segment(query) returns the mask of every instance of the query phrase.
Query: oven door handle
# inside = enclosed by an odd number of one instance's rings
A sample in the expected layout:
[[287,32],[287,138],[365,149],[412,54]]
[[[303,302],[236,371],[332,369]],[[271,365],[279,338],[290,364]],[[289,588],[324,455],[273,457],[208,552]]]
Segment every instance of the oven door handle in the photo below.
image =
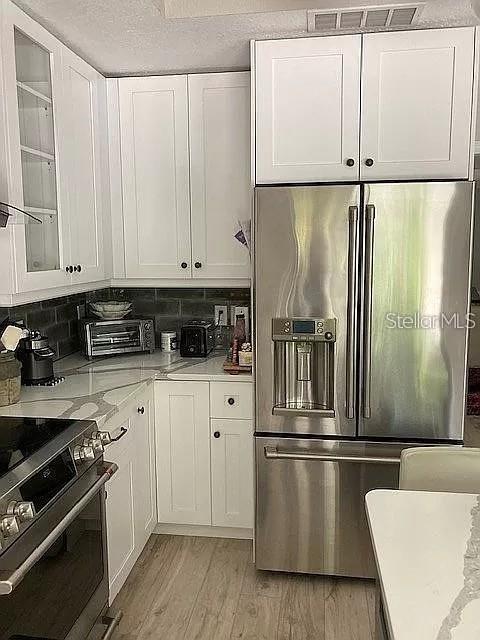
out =
[[42,541],[39,545],[26,559],[19,567],[12,571],[0,571],[0,595],[9,595],[20,583],[33,566],[36,564],[55,541],[67,528],[75,519],[89,502],[102,487],[118,470],[118,466],[114,463],[110,463],[106,462],[103,467],[101,476],[99,478],[67,514]]

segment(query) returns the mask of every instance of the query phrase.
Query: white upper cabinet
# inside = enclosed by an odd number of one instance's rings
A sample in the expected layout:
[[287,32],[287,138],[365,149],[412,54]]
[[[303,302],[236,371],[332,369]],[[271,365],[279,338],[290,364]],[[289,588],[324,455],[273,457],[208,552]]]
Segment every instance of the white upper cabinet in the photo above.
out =
[[[448,29],[375,33],[358,36],[317,37],[287,40],[256,42],[254,58],[256,115],[255,127],[256,183],[288,183],[371,180],[466,179],[470,174],[474,65],[474,28]],[[361,109],[359,104],[360,87],[362,98]]]
[[120,125],[125,245],[125,268],[127,277],[188,278],[191,274],[189,173],[188,144],[188,108],[186,75],[142,78],[123,78],[119,80]]
[[250,263],[248,251],[234,236],[240,230],[239,221],[247,221],[251,218],[252,198],[250,179],[250,101],[249,74],[241,72],[197,75],[118,79],[125,258],[125,274],[127,278],[202,279],[236,279],[250,277]]
[[256,184],[273,183],[358,180],[360,89],[361,35],[353,35],[255,42],[256,150]]
[[63,83],[67,108],[65,116],[68,134],[65,140],[68,162],[68,206],[70,226],[70,260],[74,269],[72,282],[91,282],[103,279],[105,275],[102,220],[102,194],[99,116],[99,86],[106,81],[101,75],[72,52],[64,49],[63,62]]
[[234,236],[239,229],[239,221],[250,221],[252,196],[250,182],[250,81],[248,72],[199,74],[188,76],[189,108],[192,254],[193,278],[248,278],[250,274],[250,263],[248,251]]
[[15,281],[12,287],[12,293],[69,285],[70,277],[65,268],[70,254],[66,199],[67,191],[63,164],[64,156],[61,141],[65,134],[62,121],[62,44],[14,5],[8,2],[3,4],[2,60],[3,64],[6,114],[8,203],[33,215],[39,222],[25,217],[26,223],[12,225],[14,253],[7,258],[15,263]]
[[5,120],[0,129],[5,135],[6,159],[0,162],[1,200],[34,216],[36,220],[16,215],[15,224],[10,224],[4,233],[10,236],[8,248],[0,250],[0,269],[5,276],[0,283],[1,301],[14,302],[16,294],[30,295],[55,288],[60,293],[62,288],[103,280],[105,276],[102,218],[104,211],[103,202],[108,200],[105,187],[108,168],[102,161],[100,140],[107,142],[106,117],[103,123],[98,115],[106,113],[104,78],[12,3],[2,2],[2,36],[0,44],[4,92],[2,96]]
[[364,34],[363,60],[361,147],[361,180],[451,178],[467,178],[469,174],[472,106],[474,46],[474,30],[470,28]]

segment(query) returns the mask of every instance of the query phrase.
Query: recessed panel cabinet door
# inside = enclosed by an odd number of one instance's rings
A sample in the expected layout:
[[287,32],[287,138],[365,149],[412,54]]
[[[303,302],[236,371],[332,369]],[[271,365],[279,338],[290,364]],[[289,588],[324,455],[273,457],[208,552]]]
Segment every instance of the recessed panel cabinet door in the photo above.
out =
[[253,429],[251,420],[211,419],[211,426],[212,502],[212,524],[215,526],[253,528],[253,495],[254,491],[253,468]]
[[70,228],[71,263],[74,267],[72,283],[91,282],[104,278],[104,253],[103,248],[100,143],[99,120],[99,85],[106,80],[95,70],[71,52],[63,50],[63,72],[67,111],[65,115],[68,125],[65,142],[69,162],[68,181],[69,186],[68,193]]
[[138,405],[134,410],[132,421],[134,425],[135,441],[135,532],[136,539],[135,543],[138,551],[141,552],[156,524],[156,492],[154,418],[152,393],[138,399]]
[[352,35],[257,42],[255,50],[256,114],[256,184],[332,181],[354,181],[358,179],[361,35]]
[[135,547],[136,543],[134,526],[135,518],[134,508],[135,462],[132,454],[134,449],[133,432],[127,422],[125,437],[110,446],[105,453],[106,459],[118,465],[118,470],[107,484],[106,517],[107,525],[107,543],[109,572],[110,604],[114,599],[130,572],[136,559],[135,554]]
[[252,199],[250,180],[250,83],[248,72],[199,74],[188,76],[189,96],[192,253],[193,278],[248,278],[250,274],[249,250],[234,237],[240,228],[239,222],[249,221],[251,217]]
[[388,179],[468,178],[469,172],[474,56],[474,28],[469,28],[364,34],[362,81],[361,178],[366,181]]
[[208,382],[172,382],[162,381],[155,384],[156,422],[157,494],[158,508],[158,523],[166,523],[211,525],[210,470],[209,388]]
[[62,46],[59,41],[12,3],[6,1],[2,6],[2,51],[7,142],[7,149],[2,149],[3,154],[8,152],[8,202],[35,217],[39,223],[30,218],[20,220],[26,224],[12,225],[13,243],[15,254],[16,291],[23,292],[70,285],[72,276],[64,269],[69,263],[69,215],[67,203],[67,170],[64,151],[64,116],[65,108],[62,75]]
[[187,76],[167,76],[165,77],[123,78],[119,80],[120,121],[125,247],[126,277],[186,278],[191,276],[191,270],[188,135]]

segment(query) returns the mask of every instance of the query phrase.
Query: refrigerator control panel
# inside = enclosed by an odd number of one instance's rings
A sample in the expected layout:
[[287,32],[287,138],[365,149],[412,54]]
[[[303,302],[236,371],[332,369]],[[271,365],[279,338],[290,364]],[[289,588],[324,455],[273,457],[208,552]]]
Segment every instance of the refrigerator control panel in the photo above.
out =
[[272,339],[277,341],[314,342],[334,342],[336,338],[336,318],[295,318],[274,318],[272,322]]

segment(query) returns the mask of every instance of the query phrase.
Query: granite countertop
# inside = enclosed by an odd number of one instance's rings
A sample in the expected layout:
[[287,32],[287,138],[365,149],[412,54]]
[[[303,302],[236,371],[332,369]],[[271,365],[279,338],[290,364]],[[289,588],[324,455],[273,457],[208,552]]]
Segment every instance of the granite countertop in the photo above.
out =
[[390,640],[472,640],[480,638],[480,495],[384,490],[374,490],[366,496],[367,511],[381,587],[386,621]]
[[87,361],[81,353],[69,356],[55,363],[55,375],[65,376],[65,381],[55,387],[22,387],[20,401],[16,404],[0,408],[0,416],[58,417],[96,420],[99,425],[103,424],[122,409],[138,391],[150,384],[155,380],[189,380],[251,382],[253,376],[243,374],[235,376],[227,374],[223,371],[223,363],[226,357],[215,354],[205,359],[191,358],[182,358],[178,352],[168,352],[156,351],[152,354],[135,354],[102,358],[94,361]]

